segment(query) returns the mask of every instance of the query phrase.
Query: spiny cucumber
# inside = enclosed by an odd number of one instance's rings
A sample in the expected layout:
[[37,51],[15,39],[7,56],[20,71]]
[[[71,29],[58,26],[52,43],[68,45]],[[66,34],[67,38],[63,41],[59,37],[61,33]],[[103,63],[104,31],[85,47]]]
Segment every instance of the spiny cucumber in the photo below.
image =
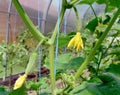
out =
[[38,55],[37,52],[33,52],[30,56],[28,64],[26,68],[25,73],[26,74],[28,75],[31,71],[33,68],[35,64],[35,62],[37,58]]

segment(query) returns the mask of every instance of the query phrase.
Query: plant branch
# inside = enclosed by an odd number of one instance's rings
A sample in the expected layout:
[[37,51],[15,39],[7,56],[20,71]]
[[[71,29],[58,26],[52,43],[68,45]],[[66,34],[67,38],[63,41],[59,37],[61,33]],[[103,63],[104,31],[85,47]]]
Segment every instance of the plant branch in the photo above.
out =
[[73,7],[75,12],[76,18],[76,24],[77,32],[80,32],[80,27],[81,29],[80,25],[80,21],[78,12],[76,7],[75,6]]
[[49,50],[49,60],[50,64],[49,62],[50,66],[50,72],[51,84],[52,88],[51,86],[52,90],[53,95],[54,95],[55,85],[55,81],[54,68],[54,45],[52,45],[54,44],[50,45]]
[[68,4],[73,5],[79,2],[79,0],[74,0],[72,1]]
[[90,5],[91,8],[96,18],[97,18],[97,16],[95,11],[92,5]]
[[52,90],[52,95],[56,95],[55,88],[56,90],[55,84],[55,80],[54,67],[54,45],[56,37],[58,32],[58,28],[59,28],[62,22],[66,8],[65,9],[64,4],[67,4],[63,2],[65,1],[63,0],[62,4],[62,8],[60,13],[60,17],[57,21],[55,28],[51,37],[48,41],[49,46],[50,44],[49,51],[49,56],[50,68],[50,72],[51,84],[52,88],[51,86]]
[[108,33],[110,30],[115,21],[119,15],[120,13],[120,8],[119,8],[112,19],[108,26],[98,41],[95,46],[91,51],[89,55],[87,57],[83,63],[77,71],[75,75],[75,79],[78,79],[80,75],[81,75],[83,71],[89,63],[92,58],[94,55],[96,51],[99,47]]
[[33,35],[34,37],[35,38],[39,41],[44,38],[45,40],[45,37],[37,28],[30,19],[29,17],[22,7],[18,0],[12,0],[12,1],[14,5],[22,20],[28,28]]
[[99,52],[99,58],[97,64],[96,76],[97,76],[99,72],[100,66],[102,59],[103,51]]
[[60,26],[63,20],[63,19],[66,9],[64,6],[64,4],[62,4],[62,8],[60,14],[60,18],[59,19],[61,20],[57,20],[57,22],[55,28],[51,37],[48,41],[48,44],[54,44],[56,38],[57,32],[58,34],[58,29]]
[[[116,37],[116,35],[112,40],[111,42],[105,51],[104,54],[106,54],[109,48],[110,48]],[[103,56],[102,55],[102,57],[103,57]]]
[[36,53],[40,47],[44,41],[45,40],[41,40],[38,44],[36,48],[35,49]]

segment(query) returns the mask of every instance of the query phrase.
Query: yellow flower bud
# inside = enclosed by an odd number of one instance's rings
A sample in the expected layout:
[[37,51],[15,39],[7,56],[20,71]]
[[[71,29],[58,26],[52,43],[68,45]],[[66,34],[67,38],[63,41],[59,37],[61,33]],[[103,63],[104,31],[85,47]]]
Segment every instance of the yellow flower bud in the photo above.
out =
[[67,47],[69,48],[73,48],[71,47],[76,48],[76,51],[78,51],[84,48],[83,46],[83,42],[81,36],[79,32],[77,32],[75,36],[71,39]]
[[16,81],[14,85],[14,90],[20,88],[24,83],[27,77],[27,75],[25,74],[21,76],[16,80]]

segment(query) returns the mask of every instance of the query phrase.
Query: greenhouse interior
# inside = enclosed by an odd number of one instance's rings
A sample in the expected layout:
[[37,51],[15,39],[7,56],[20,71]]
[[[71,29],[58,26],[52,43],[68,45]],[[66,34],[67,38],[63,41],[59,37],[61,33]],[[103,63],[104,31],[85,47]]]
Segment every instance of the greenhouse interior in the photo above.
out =
[[120,95],[120,0],[0,0],[0,95]]

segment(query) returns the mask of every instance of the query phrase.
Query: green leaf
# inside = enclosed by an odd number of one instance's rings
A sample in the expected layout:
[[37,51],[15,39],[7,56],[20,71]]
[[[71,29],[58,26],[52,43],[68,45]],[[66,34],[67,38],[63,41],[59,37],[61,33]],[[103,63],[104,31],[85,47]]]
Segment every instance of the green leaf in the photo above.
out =
[[109,68],[106,69],[107,72],[110,72],[115,74],[116,75],[120,77],[120,64],[110,64]]
[[106,24],[110,21],[111,17],[109,15],[105,15],[105,18],[102,23],[105,24]]
[[105,3],[109,0],[97,0],[95,1],[99,4],[107,4]]
[[105,12],[110,12],[116,8],[113,6],[109,6],[111,5],[107,4],[105,10]]
[[99,4],[106,4],[107,6],[111,6],[118,7],[119,9],[120,5],[120,0],[97,0],[95,1]]
[[77,70],[83,62],[84,60],[84,58],[82,57],[78,57],[71,59],[67,67],[67,68],[75,70]]
[[0,95],[8,95],[10,93],[4,89],[6,88],[0,87]]
[[119,56],[120,54],[120,47],[113,47],[110,53],[111,54]]
[[30,89],[35,90],[39,89],[39,88],[41,85],[41,83],[37,82],[32,82],[30,85]]
[[72,95],[119,95],[120,93],[120,89],[119,91],[120,87],[120,78],[110,73],[106,73],[99,76],[99,77],[101,81],[101,82],[92,83],[84,82],[79,86],[75,87],[70,93]]
[[74,88],[73,91],[70,92],[71,95],[102,95],[98,90],[96,87],[96,84],[95,83],[91,83],[83,82],[81,85]]
[[57,65],[57,71],[58,69],[65,70],[66,70],[66,66],[67,66],[72,57],[72,56],[69,55],[71,54],[62,54],[58,56]]
[[92,32],[94,32],[94,31],[98,25],[98,18],[95,18],[89,22],[86,27],[88,29]]
[[108,27],[105,25],[101,25],[103,26],[97,26],[96,29],[97,30],[100,32],[106,31],[104,30]]
[[12,91],[9,95],[26,95],[26,88],[23,86],[20,88]]
[[120,24],[115,24],[112,26],[112,30],[115,30],[120,31]]
[[77,4],[86,4],[91,5],[96,1],[94,0],[82,0]]
[[60,36],[58,40],[59,40],[59,42],[58,46],[60,47],[64,47],[69,43],[70,39],[70,37],[68,36]]
[[57,71],[58,69],[61,70],[65,71],[68,70],[72,70],[70,69],[74,70],[78,69],[80,65],[81,65],[84,60],[84,58],[80,57],[71,58],[73,57],[68,54],[63,54],[58,57],[57,67]]
[[113,6],[118,7],[119,9],[120,5],[120,0],[108,0],[110,1],[110,5]]

